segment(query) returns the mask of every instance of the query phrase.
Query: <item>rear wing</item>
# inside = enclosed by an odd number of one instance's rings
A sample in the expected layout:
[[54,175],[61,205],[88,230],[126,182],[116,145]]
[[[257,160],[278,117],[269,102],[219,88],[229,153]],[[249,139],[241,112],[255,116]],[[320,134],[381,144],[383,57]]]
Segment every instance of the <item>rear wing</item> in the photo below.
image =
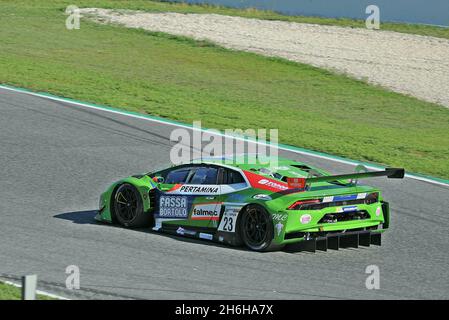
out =
[[313,183],[322,182],[332,182],[337,181],[346,180],[350,179],[352,183],[352,181],[365,178],[369,178],[385,176],[389,178],[393,178],[400,179],[404,178],[405,172],[404,168],[387,168],[382,171],[376,171],[356,173],[337,175],[315,177],[301,178],[287,178],[287,181],[289,188],[296,188],[303,189],[307,186]]

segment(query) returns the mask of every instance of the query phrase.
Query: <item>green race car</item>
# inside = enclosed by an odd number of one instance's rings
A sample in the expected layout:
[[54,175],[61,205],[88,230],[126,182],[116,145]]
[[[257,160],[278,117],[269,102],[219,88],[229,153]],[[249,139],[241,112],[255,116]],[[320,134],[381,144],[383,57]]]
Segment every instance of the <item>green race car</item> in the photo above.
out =
[[285,246],[310,251],[374,245],[380,245],[381,234],[389,227],[389,206],[378,189],[357,184],[357,179],[380,176],[392,178],[404,178],[404,169],[387,169],[383,171],[365,172],[333,176],[322,170],[290,159],[279,159],[276,167],[260,164],[239,163],[220,157],[185,164],[146,174],[132,176],[114,183],[101,196],[96,220],[116,223],[129,228],[148,227],[155,231],[225,243],[236,246],[245,245],[252,250],[265,251],[280,249]]

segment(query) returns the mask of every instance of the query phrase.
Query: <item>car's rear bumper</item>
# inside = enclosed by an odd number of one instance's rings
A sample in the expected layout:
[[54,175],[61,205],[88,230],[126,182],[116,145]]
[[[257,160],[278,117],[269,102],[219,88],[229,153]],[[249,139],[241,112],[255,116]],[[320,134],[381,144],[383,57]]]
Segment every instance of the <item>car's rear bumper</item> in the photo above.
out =
[[[372,205],[359,205],[357,209],[347,213],[341,213],[340,207],[330,207],[323,210],[310,211],[292,210],[288,212],[288,219],[285,219],[285,227],[282,233],[278,234],[274,241],[280,244],[289,244],[303,241],[311,237],[315,238],[319,235],[328,234],[339,234],[362,231],[367,231],[378,232],[389,227],[389,207],[387,202],[380,202]],[[340,210],[341,221],[333,221],[331,222],[323,221],[323,217],[330,214],[334,215]],[[357,216],[352,220],[346,219],[351,212],[357,213],[364,212],[365,216],[361,219],[355,219]],[[308,216],[309,220],[305,223],[302,221],[304,216]]]
[[355,230],[343,232],[324,232],[310,233],[306,234],[302,240],[294,243],[287,244],[286,249],[288,251],[305,251],[314,252],[317,250],[326,251],[330,249],[333,250],[337,250],[341,248],[357,248],[360,246],[368,247],[372,245],[381,246],[381,234],[385,230],[379,229],[377,230]]

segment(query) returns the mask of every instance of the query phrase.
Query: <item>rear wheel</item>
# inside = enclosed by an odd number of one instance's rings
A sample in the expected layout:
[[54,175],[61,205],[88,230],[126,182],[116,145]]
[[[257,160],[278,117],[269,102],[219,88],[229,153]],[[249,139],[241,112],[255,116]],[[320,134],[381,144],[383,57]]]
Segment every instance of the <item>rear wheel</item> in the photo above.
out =
[[116,219],[122,226],[133,228],[138,227],[142,227],[150,223],[150,219],[149,215],[144,212],[142,199],[140,194],[134,186],[130,184],[121,184],[117,189],[113,197],[113,211]]
[[263,206],[255,205],[250,205],[244,208],[240,222],[240,232],[242,240],[248,248],[257,251],[269,251],[278,249],[282,246],[272,244],[273,236],[273,223],[270,215]]

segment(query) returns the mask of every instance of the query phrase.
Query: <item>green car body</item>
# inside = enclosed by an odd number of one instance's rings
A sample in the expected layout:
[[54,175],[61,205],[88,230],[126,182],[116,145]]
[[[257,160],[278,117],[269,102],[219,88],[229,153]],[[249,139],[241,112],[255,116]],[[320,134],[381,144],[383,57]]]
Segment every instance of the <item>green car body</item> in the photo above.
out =
[[[383,200],[381,191],[375,188],[358,184],[349,178],[362,178],[376,175],[372,173],[353,174],[344,176],[332,176],[327,172],[294,160],[279,159],[275,168],[265,164],[229,163],[223,158],[219,158],[177,166],[150,173],[128,177],[113,184],[101,195],[97,220],[121,224],[126,227],[148,227],[155,231],[221,242],[237,246],[244,244],[253,250],[262,251],[279,249],[286,245],[299,246],[306,250],[313,250],[375,244],[380,245],[380,234],[389,228],[389,204]],[[376,172],[394,178],[403,178],[403,169],[392,169],[391,173]],[[301,185],[294,185],[292,178],[298,178]]]

